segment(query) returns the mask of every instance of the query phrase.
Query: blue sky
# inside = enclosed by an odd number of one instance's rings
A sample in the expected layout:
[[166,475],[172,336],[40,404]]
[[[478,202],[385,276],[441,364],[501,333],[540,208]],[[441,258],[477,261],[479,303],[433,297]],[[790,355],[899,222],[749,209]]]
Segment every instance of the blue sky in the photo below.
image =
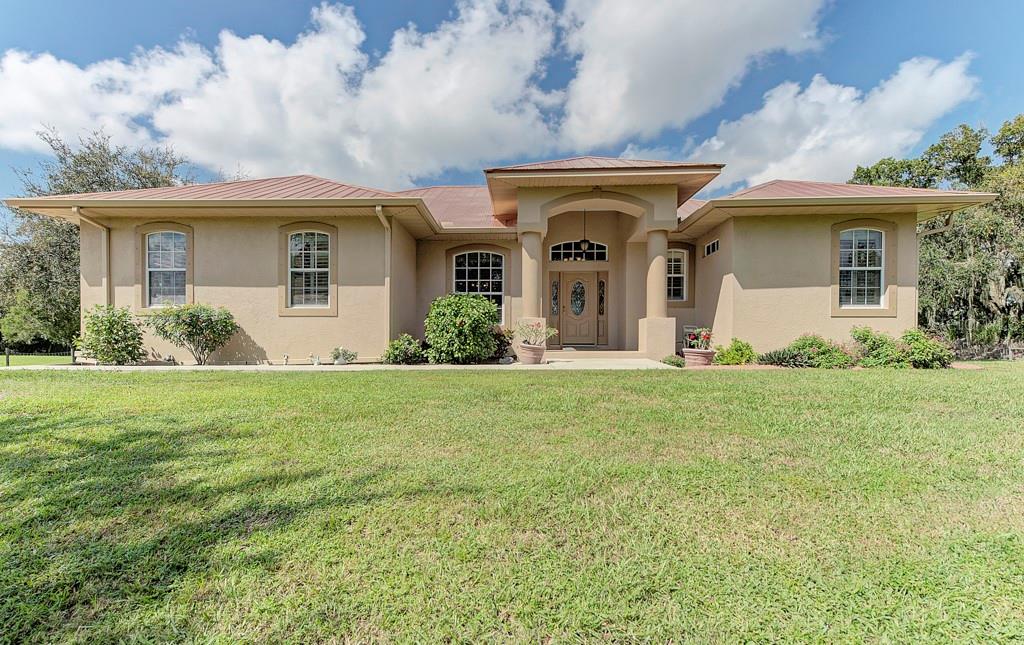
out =
[[33,166],[41,157],[30,136],[43,123],[56,123],[67,136],[100,126],[129,145],[169,143],[199,163],[204,177],[240,168],[252,177],[308,171],[342,181],[391,188],[438,183],[481,183],[481,166],[584,153],[705,159],[725,162],[732,169],[718,191],[775,177],[844,180],[854,166],[884,156],[913,154],[960,121],[994,128],[1024,109],[1019,61],[1024,60],[1019,25],[1024,23],[1024,3],[1012,0],[966,3],[950,0],[825,2],[812,0],[766,0],[763,17],[739,3],[649,2],[624,19],[615,0],[584,2],[441,3],[406,0],[326,4],[291,1],[47,2],[4,2],[0,16],[0,195],[18,195],[20,185],[11,168]]

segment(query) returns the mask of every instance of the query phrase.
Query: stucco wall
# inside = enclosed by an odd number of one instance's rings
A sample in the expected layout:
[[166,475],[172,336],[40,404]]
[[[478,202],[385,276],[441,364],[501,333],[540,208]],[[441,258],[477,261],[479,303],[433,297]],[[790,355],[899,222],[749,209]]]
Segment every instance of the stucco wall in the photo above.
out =
[[[736,284],[734,273],[734,259],[739,251],[735,245],[733,220],[729,219],[721,224],[696,241],[695,284],[697,290],[695,296],[695,325],[712,328],[716,342],[728,343],[730,338],[735,335],[734,324]],[[709,256],[704,255],[705,245],[715,239],[719,240],[719,251]]]
[[392,337],[396,337],[402,333],[415,334],[422,323],[422,316],[419,316],[417,297],[417,242],[399,222],[393,220],[392,233],[392,266],[391,275],[392,315]]
[[848,341],[851,327],[867,325],[877,330],[898,334],[916,325],[918,267],[917,254],[916,219],[913,214],[900,215],[864,216],[896,223],[896,315],[888,318],[866,309],[863,316],[832,316],[832,224],[863,217],[818,215],[799,216],[745,217],[733,219],[733,242],[727,246],[723,238],[721,254],[723,261],[731,256],[735,286],[731,325],[725,316],[720,327],[716,316],[715,329],[717,340],[724,342],[732,335],[751,342],[758,351],[765,351],[786,345],[802,333],[815,333],[844,342]]
[[[341,344],[359,353],[361,359],[373,360],[380,356],[388,339],[387,299],[385,286],[384,229],[376,217],[296,217],[221,218],[178,218],[170,220],[193,228],[194,301],[228,308],[235,316],[243,331],[213,358],[217,361],[281,360],[285,352],[295,361],[305,361],[311,352],[326,361],[332,348]],[[337,227],[337,290],[331,294],[338,301],[338,316],[279,316],[279,227],[292,223],[313,221]],[[136,227],[155,220],[118,218],[104,220],[111,228],[111,270],[115,305],[134,307],[138,285],[136,263]],[[94,265],[99,255],[99,233],[83,226],[83,308],[98,303],[102,298]],[[190,355],[146,333],[146,346],[157,356],[173,355],[178,361],[191,362]]]

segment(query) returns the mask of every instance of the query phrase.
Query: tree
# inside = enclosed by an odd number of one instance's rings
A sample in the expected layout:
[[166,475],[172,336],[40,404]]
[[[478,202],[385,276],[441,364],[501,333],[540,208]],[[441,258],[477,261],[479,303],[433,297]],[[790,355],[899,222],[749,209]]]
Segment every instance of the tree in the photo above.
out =
[[[79,331],[79,237],[77,225],[23,211],[13,210],[13,231],[7,232],[0,243],[0,314],[4,319],[14,306],[20,324],[39,330],[38,338],[69,347]],[[36,172],[25,170],[18,171],[25,195],[30,197],[87,192],[98,192],[180,185],[192,182],[189,163],[170,148],[132,148],[112,145],[110,137],[101,131],[94,132],[73,146],[52,129],[38,133],[39,137],[51,150],[53,158],[41,163]],[[27,294],[18,305],[16,300],[22,293]]]
[[[919,158],[906,160],[883,159],[872,166],[856,168],[851,183],[928,187],[941,185],[995,193],[999,196],[990,204],[961,211],[954,217],[949,230],[920,238],[919,305],[919,323],[928,329],[973,342],[997,342],[1008,337],[1024,337],[1024,198],[1024,114],[1008,121],[990,139],[986,130],[963,125],[944,135]],[[994,164],[991,158],[981,153],[987,139],[1003,164]],[[935,229],[936,223],[925,223],[921,230]],[[931,184],[922,184],[925,177],[935,177]]]

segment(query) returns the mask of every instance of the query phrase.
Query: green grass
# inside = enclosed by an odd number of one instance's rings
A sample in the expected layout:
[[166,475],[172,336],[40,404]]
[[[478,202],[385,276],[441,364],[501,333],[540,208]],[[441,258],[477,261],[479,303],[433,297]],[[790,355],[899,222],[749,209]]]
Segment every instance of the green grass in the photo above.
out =
[[751,371],[556,373],[531,372],[177,373],[8,372],[0,375],[0,640],[109,642],[118,640],[251,641],[625,640],[1002,641],[1024,638],[1024,365],[996,364],[979,371]]
[[[35,355],[10,355],[10,366],[42,365],[68,364],[72,363],[69,355],[57,356]],[[4,356],[0,353],[0,368],[6,366],[6,361]]]

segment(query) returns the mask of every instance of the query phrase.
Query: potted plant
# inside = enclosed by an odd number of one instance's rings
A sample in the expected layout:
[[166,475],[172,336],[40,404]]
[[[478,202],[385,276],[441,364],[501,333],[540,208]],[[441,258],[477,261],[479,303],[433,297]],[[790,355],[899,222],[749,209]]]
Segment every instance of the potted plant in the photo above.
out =
[[547,340],[558,334],[557,329],[547,326],[542,323],[528,323],[524,321],[517,325],[515,334],[520,340],[519,348],[517,354],[520,361],[524,364],[542,364]]
[[688,332],[684,341],[685,346],[681,352],[685,360],[685,366],[704,366],[711,365],[716,353],[711,347],[712,333],[710,329],[706,328],[701,328]]
[[343,347],[335,347],[331,353],[331,357],[335,365],[345,365],[355,361],[358,356],[356,352],[347,349]]

